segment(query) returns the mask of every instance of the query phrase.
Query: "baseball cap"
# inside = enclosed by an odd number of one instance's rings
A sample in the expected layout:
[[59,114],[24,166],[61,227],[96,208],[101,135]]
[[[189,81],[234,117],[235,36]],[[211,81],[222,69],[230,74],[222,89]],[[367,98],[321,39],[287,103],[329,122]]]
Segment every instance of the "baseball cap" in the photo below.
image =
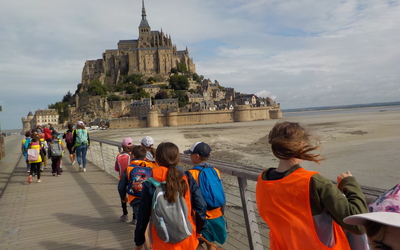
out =
[[146,136],[139,141],[139,142],[143,144],[146,147],[152,147],[150,146],[154,145],[154,140],[153,138],[149,136]]
[[122,146],[133,146],[133,140],[129,137],[125,137],[127,138],[124,138],[122,142]]
[[390,226],[400,227],[400,184],[397,184],[396,186],[379,196],[374,202],[369,205],[369,209],[370,213],[359,214],[350,216],[344,218],[344,222],[351,225],[365,225],[366,221],[371,221],[379,223]]
[[79,121],[78,120],[77,125],[84,126],[84,122],[83,121]]
[[211,152],[212,151],[210,146],[207,144],[203,142],[197,142],[192,145],[192,146],[189,150],[185,150],[184,153],[187,154],[197,154],[204,157],[209,157]]

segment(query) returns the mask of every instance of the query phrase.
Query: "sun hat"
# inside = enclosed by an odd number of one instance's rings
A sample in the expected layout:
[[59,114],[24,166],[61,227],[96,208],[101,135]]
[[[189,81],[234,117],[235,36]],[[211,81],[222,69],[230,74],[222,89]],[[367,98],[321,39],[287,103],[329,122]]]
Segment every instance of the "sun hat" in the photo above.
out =
[[190,149],[184,151],[185,154],[197,154],[204,157],[209,157],[211,152],[212,151],[210,146],[207,144],[203,142],[195,142]]
[[125,137],[127,138],[124,138],[122,142],[122,146],[133,146],[133,140],[129,137]]
[[78,120],[77,125],[82,126],[84,126],[84,122],[83,121],[79,121]]
[[150,147],[154,145],[154,140],[153,138],[149,136],[146,136],[142,138],[139,142],[143,144],[146,147]]
[[400,184],[397,184],[396,186],[379,196],[374,202],[369,205],[369,209],[370,213],[367,213],[349,216],[344,219],[344,222],[351,225],[365,225],[366,222],[369,221],[377,222],[382,224],[396,227],[400,227]]

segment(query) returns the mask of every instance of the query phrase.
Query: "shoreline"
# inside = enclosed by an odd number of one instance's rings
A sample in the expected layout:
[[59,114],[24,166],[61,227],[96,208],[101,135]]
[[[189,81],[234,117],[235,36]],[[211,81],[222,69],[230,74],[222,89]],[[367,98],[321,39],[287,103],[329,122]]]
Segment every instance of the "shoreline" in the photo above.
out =
[[198,141],[209,143],[213,150],[211,158],[246,165],[260,166],[263,168],[276,167],[278,160],[270,153],[267,137],[270,130],[278,121],[288,121],[299,122],[307,127],[321,138],[321,148],[320,152],[327,160],[322,162],[320,166],[314,163],[304,162],[300,165],[304,168],[318,172],[332,180],[336,180],[336,176],[349,170],[361,185],[385,189],[389,189],[400,182],[397,168],[400,161],[399,147],[400,135],[400,111],[387,111],[385,112],[366,112],[346,114],[303,115],[279,119],[258,121],[170,127],[119,129],[112,130],[90,131],[91,136],[120,142],[124,137],[131,137],[135,143],[139,144],[140,139],[147,135],[152,136],[155,141],[155,146],[161,142],[170,141],[176,144],[182,152]]

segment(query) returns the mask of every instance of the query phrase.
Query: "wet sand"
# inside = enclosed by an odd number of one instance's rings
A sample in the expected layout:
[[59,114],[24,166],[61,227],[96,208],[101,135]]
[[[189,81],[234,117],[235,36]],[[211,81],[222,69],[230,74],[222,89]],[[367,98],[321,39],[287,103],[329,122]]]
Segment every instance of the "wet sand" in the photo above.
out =
[[[317,171],[331,180],[336,180],[336,176],[348,170],[355,176],[360,184],[377,188],[388,189],[400,182],[400,111],[394,111],[379,112],[378,110],[367,113],[343,114],[334,114],[313,116],[306,112],[301,116],[283,118],[279,120],[300,122],[320,137],[322,147],[319,153],[327,159],[319,165],[312,162],[302,162],[302,166],[307,169]],[[278,162],[268,147],[267,136],[270,130],[278,120],[265,120],[252,122],[232,123],[154,128],[125,129],[92,131],[91,136],[120,142],[125,137],[130,137],[139,144],[139,140],[146,135],[152,136],[157,144],[168,141],[174,142],[183,151],[190,147],[194,142],[203,141],[211,145],[213,150],[212,158],[248,165],[260,166],[264,168],[276,167]]]

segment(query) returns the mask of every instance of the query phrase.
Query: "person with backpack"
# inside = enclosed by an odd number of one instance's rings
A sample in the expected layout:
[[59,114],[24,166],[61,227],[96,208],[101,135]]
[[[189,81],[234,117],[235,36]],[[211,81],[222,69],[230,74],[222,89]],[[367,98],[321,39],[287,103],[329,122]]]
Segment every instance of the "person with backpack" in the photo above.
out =
[[[44,133],[40,134],[39,135],[39,142],[40,146],[45,150],[43,151],[47,151],[48,147],[48,143],[47,142],[44,138]],[[40,171],[43,172],[45,167],[46,169],[47,167],[47,162],[46,157],[43,156],[45,155],[41,155],[42,159],[42,162],[40,166]]]
[[52,165],[52,175],[55,176],[61,176],[60,166],[61,164],[61,160],[64,153],[64,146],[62,142],[58,137],[57,135],[52,135],[52,140],[48,146],[48,158],[50,158],[52,162],[51,167]]
[[39,183],[43,181],[40,178],[40,165],[42,161],[42,156],[46,156],[46,151],[40,146],[39,141],[39,137],[35,135],[36,136],[33,136],[27,152],[28,156],[28,161],[31,167],[30,170],[30,174],[28,177],[27,183],[31,183],[32,182],[33,174],[37,172],[37,182]]
[[[224,209],[226,201],[225,193],[220,175],[220,171],[216,168],[209,165],[207,162],[210,156],[212,149],[207,143],[201,142],[197,142],[192,145],[192,147],[184,152],[186,154],[190,154],[190,158],[195,167],[189,170],[188,170],[196,181],[199,186],[203,196],[207,204],[206,221],[206,228],[203,232],[202,237],[206,240],[205,242],[208,250],[217,250],[211,243],[216,242],[220,244],[224,244],[226,240],[227,236],[226,221],[224,215]],[[203,250],[204,248],[200,245],[204,243],[204,240],[200,239],[198,250]]]
[[[121,152],[117,154],[114,166],[115,171],[119,172],[119,180],[122,178],[123,174],[125,170],[130,164],[131,158],[132,158],[131,153],[133,146],[133,142],[131,138],[127,137],[125,138],[124,138],[121,144],[122,148],[122,152]],[[128,219],[127,203],[126,203],[125,199],[121,199],[121,206],[123,211],[123,215],[120,218],[121,221],[127,221]],[[121,181],[119,181],[118,188],[119,184]]]
[[145,147],[147,152],[146,151],[146,155],[145,159],[149,160],[154,162],[155,153],[154,144],[154,140],[153,138],[149,136],[145,136],[138,142],[142,143],[140,144]]
[[27,131],[25,134],[25,139],[22,140],[21,146],[21,150],[23,155],[25,159],[26,164],[27,172],[30,172],[30,165],[28,161],[28,157],[27,152],[29,145],[31,141],[31,137],[32,133],[31,131]]
[[63,134],[63,138],[65,141],[67,149],[69,153],[69,157],[70,159],[71,165],[74,165],[76,161],[76,155],[74,146],[73,139],[74,130],[72,124],[68,124],[68,130]]
[[196,182],[193,178],[190,173],[185,174],[183,170],[176,165],[180,162],[180,157],[179,148],[174,144],[170,142],[164,142],[159,144],[156,150],[155,160],[159,166],[153,170],[153,176],[144,182],[140,200],[134,239],[136,246],[135,250],[140,250],[145,242],[145,234],[148,223],[150,222],[151,247],[155,250],[192,250],[196,249],[199,243],[198,238],[201,234],[204,228],[206,212],[206,204],[199,188]]
[[86,155],[88,148],[89,150],[90,142],[89,135],[87,130],[83,121],[79,121],[77,124],[77,128],[73,134],[73,146],[74,144],[73,150],[74,148],[76,152],[76,156],[79,166],[79,171],[84,172],[86,172]]
[[364,196],[359,185],[349,171],[341,174],[337,177],[337,186],[317,172],[306,170],[299,165],[304,160],[318,163],[324,159],[314,151],[319,148],[319,139],[298,123],[285,121],[276,123],[269,133],[268,138],[272,153],[279,159],[278,167],[265,170],[259,175],[256,187],[256,202],[260,216],[270,227],[270,249],[325,249],[336,250],[351,249],[349,241],[344,230],[359,235],[364,233],[364,229],[360,226],[347,225],[342,220],[348,216],[361,213],[366,213],[368,210]]

